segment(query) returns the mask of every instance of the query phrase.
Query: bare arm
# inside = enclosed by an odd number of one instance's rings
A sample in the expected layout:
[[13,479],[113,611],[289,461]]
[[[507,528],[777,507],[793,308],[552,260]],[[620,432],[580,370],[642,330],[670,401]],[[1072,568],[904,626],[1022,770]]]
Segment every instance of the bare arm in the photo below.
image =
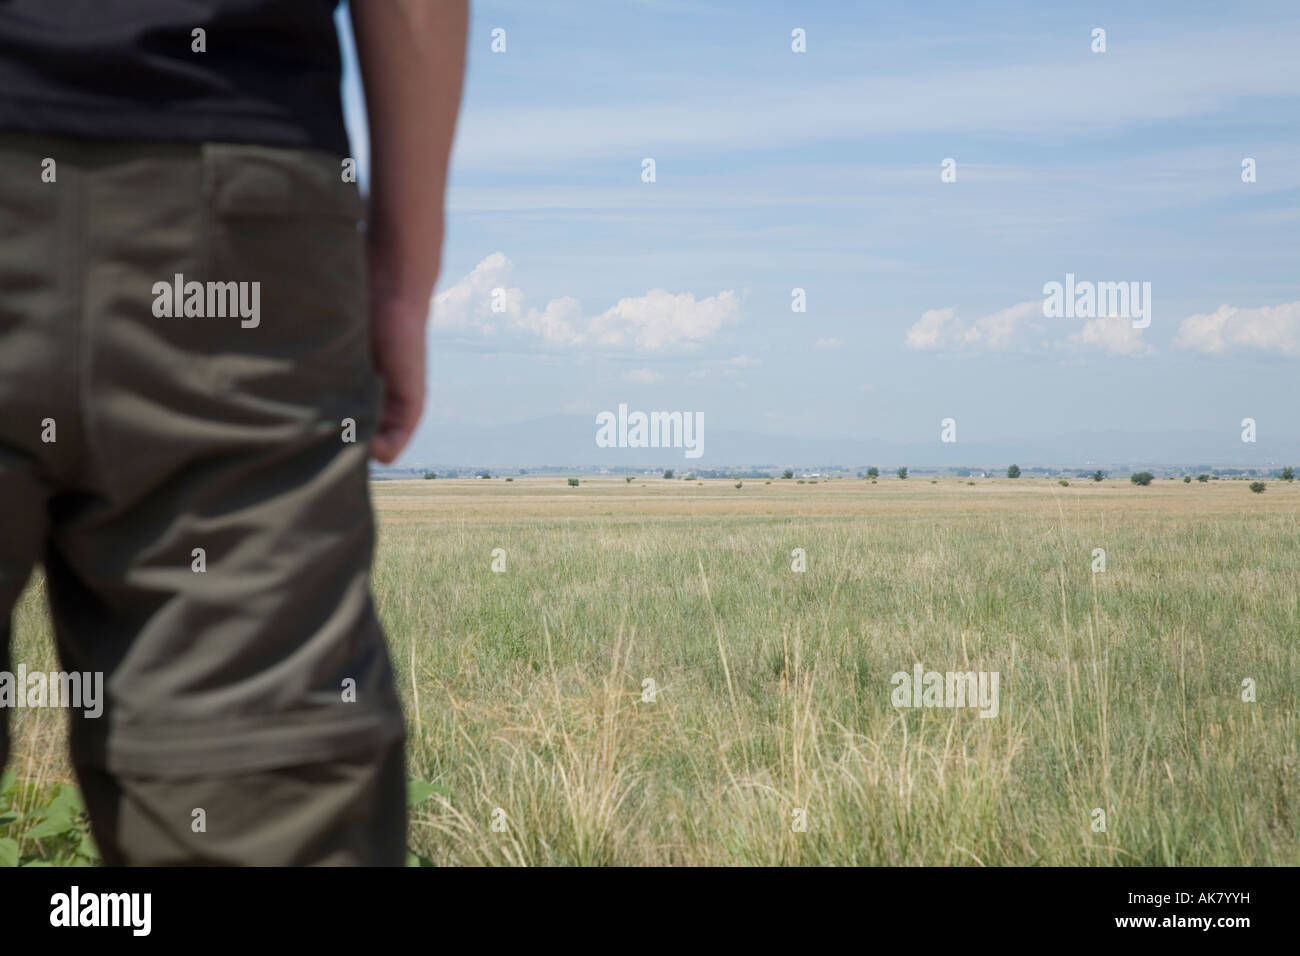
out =
[[370,216],[368,238],[371,285],[371,338],[376,367],[385,380],[384,410],[371,448],[373,456],[386,464],[397,457],[416,429],[425,398],[425,327],[429,302],[440,267],[447,165],[461,96],[468,17],[468,0],[351,0],[351,16],[366,97],[370,140]]

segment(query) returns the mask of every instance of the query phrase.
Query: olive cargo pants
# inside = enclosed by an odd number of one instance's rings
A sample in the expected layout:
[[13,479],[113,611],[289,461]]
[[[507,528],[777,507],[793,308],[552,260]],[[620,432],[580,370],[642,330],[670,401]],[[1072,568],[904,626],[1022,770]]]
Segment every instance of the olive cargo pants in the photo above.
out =
[[[9,613],[36,563],[43,563],[62,670],[103,673],[105,704],[98,719],[70,709],[72,758],[105,862],[135,864],[403,864],[405,853],[404,726],[384,637],[368,591],[374,527],[367,484],[367,445],[376,421],[381,386],[370,362],[362,198],[341,176],[338,159],[322,152],[229,144],[106,142],[0,132],[0,620],[0,672],[12,672]],[[0,708],[0,767],[8,752],[7,712]]]

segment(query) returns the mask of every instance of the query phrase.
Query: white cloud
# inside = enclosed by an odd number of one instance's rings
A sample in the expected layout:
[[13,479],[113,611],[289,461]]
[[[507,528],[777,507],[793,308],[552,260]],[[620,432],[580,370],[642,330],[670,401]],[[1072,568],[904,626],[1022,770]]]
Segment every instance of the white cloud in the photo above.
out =
[[733,377],[738,375],[740,370],[757,367],[762,364],[762,360],[745,354],[741,354],[725,359],[715,359],[707,360],[687,374],[687,379],[693,382],[712,380],[721,377]]
[[1097,318],[1078,325],[1083,320],[1043,320],[1041,300],[1031,300],[967,321],[961,318],[954,307],[926,311],[905,335],[905,346],[915,350],[963,352],[1040,350],[1054,345],[1049,339],[1073,329],[1063,340],[1057,338],[1054,347],[1064,347],[1075,351],[1098,350],[1114,356],[1136,356],[1153,354],[1153,350],[1144,340],[1128,318]]
[[513,263],[500,251],[483,259],[468,275],[433,298],[432,324],[435,330],[490,335],[506,332],[534,335],[553,345],[570,347],[631,348],[647,352],[691,351],[714,336],[725,323],[739,318],[739,297],[729,290],[698,300],[690,293],[672,293],[658,288],[638,297],[627,297],[597,316],[585,316],[579,300],[568,296],[550,300],[541,311],[534,307],[525,308],[523,291],[508,284]]
[[905,336],[905,344],[909,349],[924,350],[967,351],[985,350],[1002,351],[1023,343],[1024,330],[1035,316],[1042,317],[1042,302],[1033,299],[967,322],[958,317],[955,307],[932,310],[923,313],[919,321],[909,328]]
[[1300,301],[1275,306],[1247,309],[1223,305],[1213,313],[1192,315],[1182,320],[1174,343],[1176,347],[1211,354],[1222,355],[1234,350],[1259,349],[1290,355],[1300,355]]
[[624,380],[630,383],[643,385],[654,384],[664,381],[665,377],[663,373],[658,371],[646,368],[629,370],[624,376]]
[[1153,354],[1154,350],[1143,339],[1139,330],[1134,328],[1129,317],[1104,317],[1089,320],[1079,332],[1072,334],[1067,341],[1068,345],[1077,350],[1097,348],[1112,356],[1137,356]]
[[955,307],[948,307],[943,309],[929,310],[923,313],[919,321],[909,328],[905,336],[905,344],[907,348],[921,350],[935,350],[947,347],[949,342],[959,338],[959,329],[955,317]]
[[677,346],[695,347],[698,343],[714,336],[721,326],[738,312],[739,301],[734,292],[728,291],[697,301],[691,293],[674,294],[656,289],[636,298],[623,298],[612,308],[590,320],[587,331],[597,345],[612,347],[634,346],[647,351],[660,351]]

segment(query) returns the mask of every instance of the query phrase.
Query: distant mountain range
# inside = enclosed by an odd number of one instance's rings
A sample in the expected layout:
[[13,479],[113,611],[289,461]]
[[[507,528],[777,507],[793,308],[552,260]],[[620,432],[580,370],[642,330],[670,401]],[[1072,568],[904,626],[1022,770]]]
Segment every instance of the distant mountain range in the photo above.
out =
[[1289,464],[1300,466],[1300,438],[1242,443],[1235,432],[1185,431],[1161,432],[1085,431],[1017,439],[940,443],[937,428],[934,441],[901,443],[869,439],[826,439],[735,430],[705,430],[702,457],[687,458],[682,448],[600,448],[595,443],[596,426],[591,416],[555,415],[522,422],[486,427],[429,422],[422,429],[418,443],[402,461],[403,467],[448,466],[497,468],[544,467],[672,468],[682,470],[751,466],[771,467],[960,466],[1003,468],[1013,462],[1023,466],[1208,466],[1266,468]]

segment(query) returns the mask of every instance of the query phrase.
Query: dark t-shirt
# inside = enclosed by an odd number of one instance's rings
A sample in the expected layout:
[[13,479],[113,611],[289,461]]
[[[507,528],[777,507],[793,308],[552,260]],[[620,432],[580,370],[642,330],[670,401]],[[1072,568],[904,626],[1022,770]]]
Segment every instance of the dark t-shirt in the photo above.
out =
[[[349,152],[340,103],[340,54],[332,16],[337,0],[0,0],[0,128],[100,138],[220,141],[323,148],[341,156]],[[195,29],[203,29],[206,52],[195,52]]]

